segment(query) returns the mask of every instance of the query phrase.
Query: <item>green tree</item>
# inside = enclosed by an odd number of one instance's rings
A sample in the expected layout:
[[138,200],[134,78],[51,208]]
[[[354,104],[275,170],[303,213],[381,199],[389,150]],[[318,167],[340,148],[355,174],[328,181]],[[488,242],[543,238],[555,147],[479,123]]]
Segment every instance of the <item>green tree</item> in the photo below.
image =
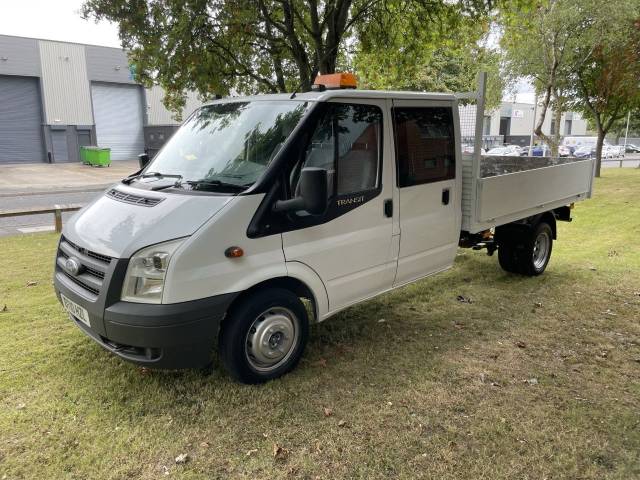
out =
[[359,27],[358,36],[352,63],[364,88],[446,92],[475,91],[478,71],[489,71],[488,107],[498,106],[501,99],[504,86],[500,72],[500,55],[497,50],[489,47],[487,43],[492,19],[490,13],[472,10],[460,15],[447,15],[443,17],[421,16],[415,5],[396,5],[387,9],[387,21],[366,24]]
[[573,107],[586,113],[592,120],[598,136],[596,147],[596,176],[600,176],[602,147],[605,137],[611,130],[614,125],[627,115],[628,111],[640,107],[640,3],[636,0],[618,0],[614,8],[604,9],[599,0],[580,0],[579,5],[580,34],[572,48],[572,56],[574,69],[570,79],[573,84]]
[[[628,133],[629,137],[636,137],[640,136],[640,108],[636,108],[635,110],[629,111],[624,116],[620,118],[612,124],[609,134],[609,138],[613,138],[616,145],[621,142],[627,132],[627,115],[629,115],[629,120]],[[595,130],[595,126],[594,122],[590,122],[589,126]]]
[[[534,133],[551,147],[551,156],[557,156],[560,142],[560,119],[563,113],[567,111],[568,104],[569,78],[573,67],[571,53],[574,41],[579,34],[576,28],[576,0],[536,0],[532,7],[519,9],[505,8],[501,10],[501,19],[503,26],[501,45],[504,51],[505,63],[505,70],[511,82],[519,81],[522,77],[531,79],[539,102],[539,116],[534,127]],[[551,110],[557,121],[551,123],[553,130],[546,133],[542,129],[546,116]]]
[[479,16],[490,10],[493,0],[86,0],[82,9],[83,17],[98,20],[107,20],[118,24],[122,43],[136,67],[139,80],[146,84],[157,83],[167,91],[165,102],[169,108],[177,109],[184,104],[184,90],[195,90],[204,96],[229,93],[284,92],[296,89],[309,90],[316,73],[333,73],[339,61],[349,62],[349,46],[357,42],[357,35],[368,25],[387,25],[387,29],[379,28],[376,35],[385,36],[396,27],[388,12],[408,8],[419,18],[430,19],[433,26],[437,19],[449,19],[461,16]]

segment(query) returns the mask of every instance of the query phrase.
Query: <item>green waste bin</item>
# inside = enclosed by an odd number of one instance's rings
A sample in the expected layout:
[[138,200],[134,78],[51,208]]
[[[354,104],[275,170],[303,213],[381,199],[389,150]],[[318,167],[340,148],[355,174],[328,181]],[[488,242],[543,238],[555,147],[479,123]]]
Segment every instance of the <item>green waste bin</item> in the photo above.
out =
[[80,155],[83,163],[94,166],[109,166],[111,162],[110,155],[110,149],[92,146],[82,147],[81,146]]

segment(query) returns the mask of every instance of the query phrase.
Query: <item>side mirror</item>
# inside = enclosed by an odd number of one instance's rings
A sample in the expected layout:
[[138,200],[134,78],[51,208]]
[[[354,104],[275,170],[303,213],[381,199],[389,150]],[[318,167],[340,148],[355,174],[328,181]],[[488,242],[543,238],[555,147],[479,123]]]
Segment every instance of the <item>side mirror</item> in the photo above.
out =
[[328,177],[327,170],[313,167],[303,168],[300,175],[299,184],[300,195],[292,199],[288,200],[277,201],[274,205],[274,211],[278,212],[297,211],[305,211],[312,215],[322,215],[326,211],[327,205],[327,189]]
[[145,168],[146,166],[150,161],[149,155],[147,153],[143,153],[138,155],[139,165],[141,169]]

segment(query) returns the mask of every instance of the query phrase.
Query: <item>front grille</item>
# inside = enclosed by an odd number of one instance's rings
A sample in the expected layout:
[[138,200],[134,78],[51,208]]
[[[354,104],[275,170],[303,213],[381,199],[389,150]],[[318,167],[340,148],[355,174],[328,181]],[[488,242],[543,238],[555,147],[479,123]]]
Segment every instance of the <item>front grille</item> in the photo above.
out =
[[163,201],[163,198],[146,197],[144,196],[127,193],[114,188],[112,188],[105,194],[109,197],[115,200],[130,204],[144,206],[148,207],[152,207]]
[[[64,276],[91,296],[97,297],[100,293],[106,274],[112,260],[111,257],[91,251],[76,244],[70,241],[66,238],[62,237],[60,243],[56,261],[58,269]],[[66,270],[66,262],[71,256],[80,263],[80,270],[76,275]]]
[[77,285],[88,291],[93,294],[93,295],[98,296],[100,292],[100,290],[92,286],[88,285],[83,282],[78,278],[71,275],[64,271],[63,270],[63,274],[71,281]]

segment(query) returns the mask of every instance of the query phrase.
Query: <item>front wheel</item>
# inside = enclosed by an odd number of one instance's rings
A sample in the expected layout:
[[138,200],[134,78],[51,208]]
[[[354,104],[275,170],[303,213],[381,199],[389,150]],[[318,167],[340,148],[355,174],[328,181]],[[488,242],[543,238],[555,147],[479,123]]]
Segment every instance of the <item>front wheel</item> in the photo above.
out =
[[230,375],[241,383],[250,384],[258,384],[282,376],[295,368],[303,354],[308,336],[308,317],[304,306],[298,297],[289,290],[277,288],[270,288],[251,294],[233,309],[225,320],[219,338],[219,352],[222,363]]

